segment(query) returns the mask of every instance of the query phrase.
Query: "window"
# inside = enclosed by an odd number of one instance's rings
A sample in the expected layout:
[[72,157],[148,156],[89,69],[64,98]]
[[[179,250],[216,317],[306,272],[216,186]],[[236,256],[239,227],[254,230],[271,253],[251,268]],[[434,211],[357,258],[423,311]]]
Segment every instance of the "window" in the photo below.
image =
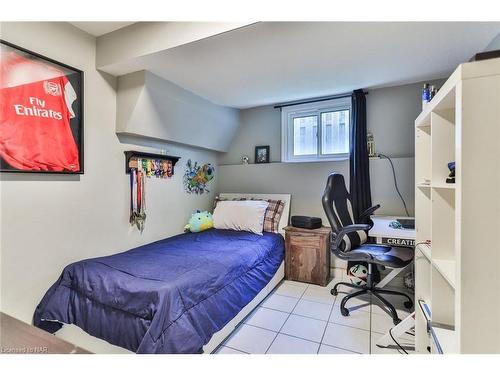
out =
[[342,98],[319,102],[302,104],[282,108],[282,162],[289,162],[325,161],[346,159],[349,155],[350,118],[351,110],[351,98]]

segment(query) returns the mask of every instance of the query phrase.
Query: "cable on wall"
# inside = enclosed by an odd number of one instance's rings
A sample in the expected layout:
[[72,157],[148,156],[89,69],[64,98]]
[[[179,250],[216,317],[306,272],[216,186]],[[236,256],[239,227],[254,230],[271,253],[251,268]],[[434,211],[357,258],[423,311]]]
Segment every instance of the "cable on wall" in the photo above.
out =
[[390,163],[392,169],[394,182],[395,188],[403,204],[406,214],[408,217],[410,216],[408,211],[406,203],[399,189],[397,182],[397,180],[394,166],[392,161],[391,158],[383,154],[379,153],[378,156],[384,158],[386,158]]

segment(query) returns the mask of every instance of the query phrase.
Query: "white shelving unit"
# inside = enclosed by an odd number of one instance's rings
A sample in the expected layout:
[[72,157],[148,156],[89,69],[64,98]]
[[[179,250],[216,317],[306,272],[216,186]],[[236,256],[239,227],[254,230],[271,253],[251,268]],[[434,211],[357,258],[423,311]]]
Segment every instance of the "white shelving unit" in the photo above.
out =
[[[445,353],[500,353],[500,248],[498,237],[500,233],[500,58],[462,64],[455,71],[415,121],[415,179],[416,255],[415,260],[416,282],[416,300],[425,300],[432,312],[432,334],[428,333],[427,321],[417,304],[416,325],[416,350],[420,353],[437,352],[438,347]],[[449,172],[446,164],[452,161],[456,163],[456,182],[452,184],[445,183]]]

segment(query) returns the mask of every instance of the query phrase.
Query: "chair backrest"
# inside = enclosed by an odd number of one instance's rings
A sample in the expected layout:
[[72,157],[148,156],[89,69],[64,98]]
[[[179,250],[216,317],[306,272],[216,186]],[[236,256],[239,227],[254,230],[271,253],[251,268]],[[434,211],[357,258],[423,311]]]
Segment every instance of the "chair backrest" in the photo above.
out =
[[[323,207],[331,227],[333,233],[337,234],[342,228],[355,223],[350,199],[350,195],[346,187],[343,175],[336,173],[331,173],[328,177],[322,200]],[[349,251],[366,242],[367,240],[367,235],[365,231],[357,231],[346,235],[343,240],[342,251]]]

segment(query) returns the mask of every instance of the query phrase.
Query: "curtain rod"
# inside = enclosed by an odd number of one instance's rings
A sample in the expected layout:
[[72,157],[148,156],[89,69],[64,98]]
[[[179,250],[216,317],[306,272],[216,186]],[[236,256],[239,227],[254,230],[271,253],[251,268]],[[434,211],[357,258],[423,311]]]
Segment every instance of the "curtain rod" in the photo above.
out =
[[[274,106],[275,109],[280,108],[297,105],[311,103],[325,101],[334,99],[338,99],[342,98],[351,97],[352,93],[344,93],[346,94],[341,94],[323,97],[314,98],[305,100],[296,101],[281,103]],[[370,93],[364,92],[366,96]]]

